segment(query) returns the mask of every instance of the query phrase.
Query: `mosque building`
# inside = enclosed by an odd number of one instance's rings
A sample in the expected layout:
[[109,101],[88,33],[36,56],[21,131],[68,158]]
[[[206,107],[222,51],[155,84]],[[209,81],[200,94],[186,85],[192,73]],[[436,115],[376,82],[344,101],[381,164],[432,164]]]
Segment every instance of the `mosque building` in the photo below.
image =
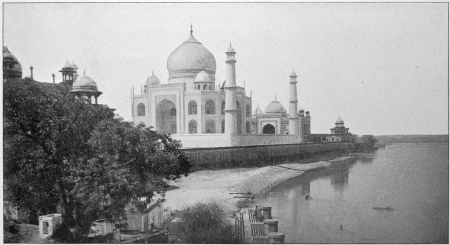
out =
[[144,88],[139,95],[132,90],[131,98],[132,102],[132,117],[134,123],[152,127],[159,132],[172,134],[173,138],[181,140],[184,147],[202,147],[267,144],[281,144],[298,143],[306,141],[310,133],[311,118],[308,110],[305,114],[303,109],[298,112],[297,85],[297,73],[292,72],[286,82],[290,82],[290,90],[289,113],[277,99],[269,103],[263,112],[258,106],[252,116],[252,100],[246,93],[245,88],[236,86],[235,51],[231,44],[226,52],[226,75],[225,82],[220,86],[216,82],[216,60],[212,53],[195,38],[191,28],[191,35],[168,56],[167,63],[169,78],[167,83],[161,83],[154,73],[145,80]]

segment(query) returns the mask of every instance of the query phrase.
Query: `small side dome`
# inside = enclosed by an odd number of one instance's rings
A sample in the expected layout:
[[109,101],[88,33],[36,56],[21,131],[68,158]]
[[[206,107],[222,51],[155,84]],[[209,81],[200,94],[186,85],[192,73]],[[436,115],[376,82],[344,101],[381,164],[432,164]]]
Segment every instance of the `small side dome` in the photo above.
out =
[[335,123],[336,125],[336,127],[344,127],[344,123],[343,119],[339,116]]
[[22,76],[22,67],[18,60],[17,59],[9,50],[6,46],[3,46],[3,77],[6,78],[21,78]]
[[254,112],[254,115],[259,115],[263,114],[263,112],[259,107],[259,105],[257,105],[257,107]]
[[211,81],[210,77],[208,73],[204,71],[202,71],[198,73],[195,78],[195,82],[209,82]]
[[147,79],[145,83],[146,86],[153,86],[160,85],[160,80],[155,76],[153,71],[152,70],[152,75],[148,78]]
[[82,92],[93,93],[97,93],[102,94],[100,93],[102,92],[98,91],[96,82],[92,79],[93,78],[88,77],[85,73],[77,79],[73,84],[72,91],[70,92]]
[[282,104],[277,100],[275,98],[275,100],[271,102],[267,105],[265,109],[265,113],[282,113],[286,111],[286,110]]
[[67,59],[66,64],[61,68],[64,69],[74,69],[73,65],[68,62],[68,61]]

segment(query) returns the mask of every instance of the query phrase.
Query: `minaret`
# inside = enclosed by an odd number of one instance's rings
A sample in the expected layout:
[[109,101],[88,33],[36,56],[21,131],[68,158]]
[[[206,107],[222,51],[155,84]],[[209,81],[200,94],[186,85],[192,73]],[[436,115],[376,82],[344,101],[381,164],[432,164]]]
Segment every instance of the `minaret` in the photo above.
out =
[[297,91],[297,76],[295,72],[293,71],[290,76],[290,86],[289,117],[289,134],[298,134],[299,128],[298,130],[299,124],[298,126],[299,121],[297,111],[298,106]]
[[227,57],[226,63],[227,65],[226,75],[225,96],[225,134],[237,134],[237,120],[236,97],[236,89],[237,91],[236,83],[235,62],[236,64],[235,56],[235,52],[230,42],[230,46],[226,53]]

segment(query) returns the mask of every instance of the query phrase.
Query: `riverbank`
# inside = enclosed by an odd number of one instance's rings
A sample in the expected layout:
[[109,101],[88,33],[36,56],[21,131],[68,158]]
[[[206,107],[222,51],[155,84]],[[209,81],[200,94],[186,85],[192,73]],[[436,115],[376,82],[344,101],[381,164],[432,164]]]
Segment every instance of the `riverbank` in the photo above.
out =
[[248,168],[220,169],[221,170],[203,170],[192,173],[187,177],[183,177],[176,182],[170,184],[176,188],[167,192],[165,198],[167,207],[171,207],[171,210],[181,210],[186,207],[202,202],[214,201],[220,204],[226,209],[230,211],[236,210],[242,207],[247,202],[251,202],[251,198],[245,199],[240,194],[229,194],[232,193],[248,193],[251,195],[244,195],[257,198],[268,192],[271,188],[280,183],[309,171],[331,166],[332,162],[339,161],[345,161],[353,156],[347,156],[330,160],[307,163],[290,163],[271,166]]

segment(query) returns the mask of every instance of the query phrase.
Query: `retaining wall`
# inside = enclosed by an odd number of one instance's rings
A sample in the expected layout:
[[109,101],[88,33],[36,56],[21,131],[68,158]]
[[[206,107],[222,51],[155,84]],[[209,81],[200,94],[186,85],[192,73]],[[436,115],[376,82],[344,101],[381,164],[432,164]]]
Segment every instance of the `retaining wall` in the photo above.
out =
[[204,168],[220,168],[235,167],[258,166],[262,166],[285,161],[293,161],[314,155],[320,153],[343,151],[349,151],[355,148],[354,143],[348,142],[341,142],[337,143],[309,143],[291,144],[269,145],[242,146],[230,147],[200,148],[182,149],[193,166],[192,170],[196,170]]

